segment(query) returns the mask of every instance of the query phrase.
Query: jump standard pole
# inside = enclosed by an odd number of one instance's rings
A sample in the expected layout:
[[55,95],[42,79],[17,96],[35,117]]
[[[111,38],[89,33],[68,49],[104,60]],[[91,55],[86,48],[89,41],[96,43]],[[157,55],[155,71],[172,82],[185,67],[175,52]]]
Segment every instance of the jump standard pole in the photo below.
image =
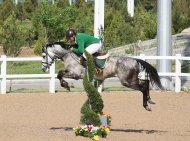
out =
[[[157,17],[158,17],[157,20],[158,25],[157,26],[157,55],[160,56],[171,56],[172,54],[172,33],[171,27],[172,23],[171,12],[172,14],[171,8],[171,4],[172,4],[171,0],[158,0]],[[171,72],[171,60],[158,60],[157,63],[158,72]],[[173,89],[172,82],[171,78],[167,76],[163,76],[165,77],[161,77],[161,81],[163,86],[168,90],[172,90]]]

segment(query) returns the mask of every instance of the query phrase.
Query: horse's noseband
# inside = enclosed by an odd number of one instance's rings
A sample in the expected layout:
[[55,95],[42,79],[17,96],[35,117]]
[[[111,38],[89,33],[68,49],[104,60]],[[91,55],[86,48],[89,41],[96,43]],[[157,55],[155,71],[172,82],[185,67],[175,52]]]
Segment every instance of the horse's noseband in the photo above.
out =
[[[42,56],[43,58],[46,57],[46,61],[45,62],[41,62],[42,64],[45,68],[49,68],[53,62],[54,60],[54,58],[49,55],[47,51],[47,46],[43,47],[42,48]],[[52,60],[53,61],[48,62],[48,55]],[[45,65],[44,66],[44,64],[45,64]]]

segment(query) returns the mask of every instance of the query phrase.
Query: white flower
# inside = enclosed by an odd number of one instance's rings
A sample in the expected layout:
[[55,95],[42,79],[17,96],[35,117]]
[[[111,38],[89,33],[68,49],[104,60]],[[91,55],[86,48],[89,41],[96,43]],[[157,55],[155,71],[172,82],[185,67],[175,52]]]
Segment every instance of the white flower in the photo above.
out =
[[91,132],[95,132],[100,129],[99,128],[99,127],[93,127],[91,131]]

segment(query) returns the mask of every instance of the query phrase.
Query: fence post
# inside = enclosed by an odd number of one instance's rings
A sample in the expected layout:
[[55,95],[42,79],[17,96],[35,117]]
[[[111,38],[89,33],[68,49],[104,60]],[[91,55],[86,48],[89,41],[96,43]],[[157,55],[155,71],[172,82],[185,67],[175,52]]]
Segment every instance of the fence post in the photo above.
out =
[[1,94],[6,94],[6,71],[7,63],[7,59],[6,55],[2,55],[1,57],[3,61],[2,60],[1,67],[1,73],[2,77],[1,84]]
[[51,78],[50,76],[49,85],[49,92],[51,93],[55,93],[55,61],[50,67],[50,73],[49,71]]
[[176,60],[175,69],[175,92],[178,93],[181,91],[181,80],[179,74],[180,76],[181,70],[181,61],[180,60],[181,54],[176,54],[176,57],[175,62]]
[[140,54],[140,58],[145,61],[145,54]]

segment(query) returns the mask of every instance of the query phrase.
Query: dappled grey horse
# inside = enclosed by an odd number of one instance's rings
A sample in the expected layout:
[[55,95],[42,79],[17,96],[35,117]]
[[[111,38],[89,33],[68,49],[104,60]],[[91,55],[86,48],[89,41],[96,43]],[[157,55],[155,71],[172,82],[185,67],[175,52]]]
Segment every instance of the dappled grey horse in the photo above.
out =
[[[149,93],[149,80],[159,88],[164,91],[164,89],[160,81],[160,77],[159,77],[156,69],[148,63],[140,59],[133,58],[127,57],[121,57],[111,56],[109,57],[108,57],[104,68],[102,73],[98,74],[96,74],[96,79],[102,81],[106,79],[107,78],[117,76],[119,79],[122,85],[132,89],[141,91],[143,94],[143,105],[146,110],[151,111],[150,107],[149,107],[148,103],[152,104],[156,104],[151,100]],[[64,70],[60,70],[58,73],[57,77],[60,81],[61,86],[66,88],[66,89],[70,90],[70,85],[62,78],[70,78],[78,80],[83,78],[85,70],[85,68],[80,64],[79,57],[74,54],[69,52],[68,49],[68,45],[65,44],[61,42],[56,42],[58,43],[48,44],[42,47],[42,70],[47,72],[49,68],[52,63],[57,59],[61,59],[64,63]],[[143,70],[146,74],[147,78],[143,80],[139,78],[139,73]]]

